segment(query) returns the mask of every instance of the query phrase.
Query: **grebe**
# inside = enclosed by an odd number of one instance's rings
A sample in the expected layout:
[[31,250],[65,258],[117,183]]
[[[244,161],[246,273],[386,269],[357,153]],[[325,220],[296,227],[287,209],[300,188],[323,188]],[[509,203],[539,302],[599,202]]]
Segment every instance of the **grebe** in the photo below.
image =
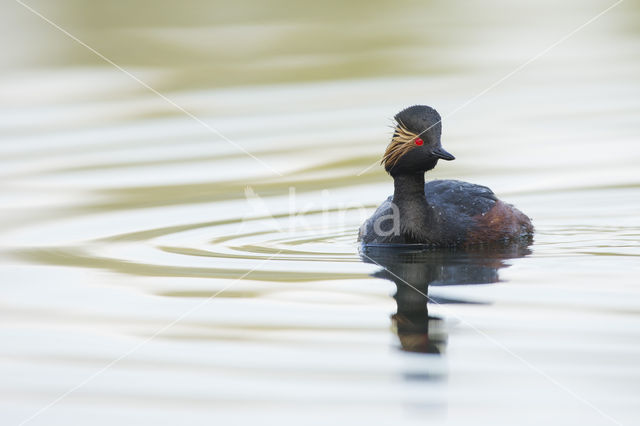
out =
[[438,180],[425,183],[425,172],[434,168],[439,159],[450,161],[456,158],[441,147],[441,117],[435,109],[424,105],[415,105],[401,111],[394,117],[397,123],[394,134],[381,161],[387,172],[394,178],[394,192],[360,228],[358,240],[365,244],[420,244],[436,247],[463,247],[513,241],[519,239],[531,239],[534,229],[529,218],[513,206],[500,201],[490,189],[486,187],[456,180]]

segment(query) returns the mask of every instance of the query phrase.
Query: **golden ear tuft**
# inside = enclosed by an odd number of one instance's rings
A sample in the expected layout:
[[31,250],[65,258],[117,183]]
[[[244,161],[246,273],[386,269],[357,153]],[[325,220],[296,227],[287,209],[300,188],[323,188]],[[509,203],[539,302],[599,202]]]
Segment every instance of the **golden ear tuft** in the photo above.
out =
[[399,122],[395,129],[393,137],[386,150],[381,162],[384,166],[386,170],[390,170],[399,160],[399,159],[416,146],[414,143],[418,135],[410,131],[400,122]]

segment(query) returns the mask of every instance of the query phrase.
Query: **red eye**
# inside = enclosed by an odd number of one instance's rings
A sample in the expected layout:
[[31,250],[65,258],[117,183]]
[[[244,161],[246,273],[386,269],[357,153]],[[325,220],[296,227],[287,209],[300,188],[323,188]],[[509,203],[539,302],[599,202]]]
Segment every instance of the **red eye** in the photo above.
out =
[[424,142],[421,138],[416,138],[415,140],[415,144],[419,146],[421,146],[425,143]]

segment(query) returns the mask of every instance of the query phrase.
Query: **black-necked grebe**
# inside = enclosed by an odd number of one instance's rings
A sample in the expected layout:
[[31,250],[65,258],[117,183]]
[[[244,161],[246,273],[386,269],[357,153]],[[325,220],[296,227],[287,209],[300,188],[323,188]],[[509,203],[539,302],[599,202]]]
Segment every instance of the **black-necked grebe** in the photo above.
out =
[[365,244],[423,244],[436,247],[448,247],[487,244],[529,238],[533,235],[533,227],[529,218],[512,205],[501,202],[489,188],[456,180],[438,180],[425,183],[424,173],[435,167],[439,159],[450,160],[456,158],[441,147],[441,118],[435,109],[422,105],[415,105],[398,113],[395,117],[397,123],[394,134],[381,162],[394,180],[394,192],[361,227],[358,239]]

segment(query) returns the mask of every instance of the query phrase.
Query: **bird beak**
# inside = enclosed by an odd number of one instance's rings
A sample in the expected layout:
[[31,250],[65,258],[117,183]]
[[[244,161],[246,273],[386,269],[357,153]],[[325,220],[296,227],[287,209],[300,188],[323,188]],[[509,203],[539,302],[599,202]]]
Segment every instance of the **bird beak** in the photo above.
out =
[[434,155],[439,158],[450,161],[455,159],[455,157],[440,146],[439,146],[432,151],[433,155]]

